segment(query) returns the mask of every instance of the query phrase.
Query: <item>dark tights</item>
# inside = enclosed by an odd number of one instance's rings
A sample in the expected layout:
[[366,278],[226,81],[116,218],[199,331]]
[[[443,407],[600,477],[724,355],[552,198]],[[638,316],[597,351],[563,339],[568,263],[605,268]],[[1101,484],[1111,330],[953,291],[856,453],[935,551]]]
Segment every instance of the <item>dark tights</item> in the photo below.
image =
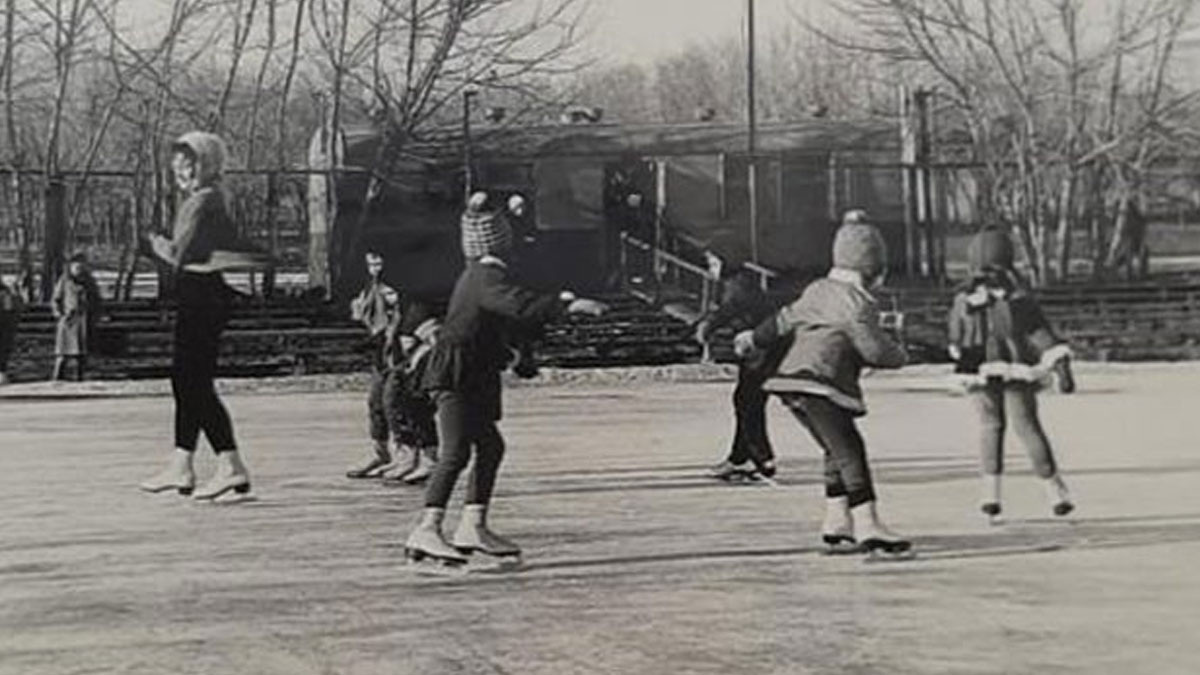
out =
[[216,391],[214,381],[216,374],[220,337],[229,316],[228,289],[219,275],[185,273],[179,276],[177,288],[179,304],[174,333],[174,348],[171,379],[175,405],[175,446],[188,452],[196,449],[200,432],[203,431],[214,451],[237,450],[231,419]]
[[437,465],[426,492],[425,507],[446,508],[458,476],[467,465],[474,450],[475,460],[468,484],[464,504],[489,504],[499,468],[506,448],[493,415],[488,413],[494,408],[463,392],[441,391],[436,394],[437,425],[441,440]]

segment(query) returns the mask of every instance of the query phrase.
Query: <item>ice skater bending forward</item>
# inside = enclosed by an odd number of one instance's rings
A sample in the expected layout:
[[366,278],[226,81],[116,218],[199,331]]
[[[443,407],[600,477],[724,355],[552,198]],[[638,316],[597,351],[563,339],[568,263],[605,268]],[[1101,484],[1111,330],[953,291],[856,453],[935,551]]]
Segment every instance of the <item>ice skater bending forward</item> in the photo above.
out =
[[878,229],[866,223],[863,211],[849,211],[836,235],[833,250],[833,268],[826,277],[809,284],[800,297],[752,330],[737,334],[734,348],[741,354],[774,346],[780,340],[791,340],[789,349],[764,389],[776,394],[821,447],[825,457],[826,514],[822,530],[823,541],[834,550],[900,555],[909,551],[912,543],[890,531],[881,521],[864,442],[854,420],[866,413],[859,381],[861,367],[898,368],[907,361],[903,348],[881,327],[876,302],[869,289],[880,284],[886,269],[886,248]]
[[[510,356],[503,338],[506,330],[539,325],[565,312],[599,315],[606,309],[602,304],[567,294],[539,294],[514,284],[507,265],[512,245],[512,229],[503,214],[490,211],[487,193],[473,193],[461,221],[461,241],[466,264],[452,292],[447,313],[429,357],[422,384],[436,402],[440,447],[437,464],[426,489],[425,506],[418,524],[406,541],[406,554],[411,561],[455,565],[466,563],[468,554],[483,554],[514,562],[519,560],[520,547],[488,529],[487,514],[505,445],[496,423],[501,417],[501,374]],[[449,543],[441,530],[446,508],[458,476],[474,453],[474,460],[460,521]]]

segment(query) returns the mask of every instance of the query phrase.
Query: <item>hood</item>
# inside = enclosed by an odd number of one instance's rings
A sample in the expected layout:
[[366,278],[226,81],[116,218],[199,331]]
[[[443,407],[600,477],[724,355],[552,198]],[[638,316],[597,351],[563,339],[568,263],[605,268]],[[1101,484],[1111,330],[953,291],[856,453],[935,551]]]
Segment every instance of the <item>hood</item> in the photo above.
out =
[[198,166],[198,178],[201,186],[209,186],[219,181],[224,171],[225,153],[225,145],[219,136],[211,133],[199,131],[194,131],[183,134],[174,142],[173,147],[183,146],[188,148],[196,155]]

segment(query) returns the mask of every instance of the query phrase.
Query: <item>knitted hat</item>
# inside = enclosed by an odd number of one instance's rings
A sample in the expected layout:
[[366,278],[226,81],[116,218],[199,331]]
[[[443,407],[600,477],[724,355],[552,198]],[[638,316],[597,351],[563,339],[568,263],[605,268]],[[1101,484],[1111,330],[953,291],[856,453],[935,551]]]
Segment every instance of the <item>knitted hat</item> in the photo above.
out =
[[995,226],[986,226],[971,241],[967,250],[967,255],[969,272],[973,275],[977,275],[989,270],[1001,270],[1010,269],[1014,266],[1015,252],[1011,238],[1007,232]]
[[500,255],[511,249],[513,236],[510,225],[504,215],[486,212],[488,198],[486,193],[477,192],[469,199],[467,208],[461,219],[461,239],[463,254],[468,259],[474,259],[489,255]]
[[883,273],[887,264],[887,256],[886,245],[881,234],[875,226],[867,224],[864,212],[856,210],[847,212],[842,225],[836,233],[833,248],[833,263],[835,267],[859,272],[864,278],[873,279]]

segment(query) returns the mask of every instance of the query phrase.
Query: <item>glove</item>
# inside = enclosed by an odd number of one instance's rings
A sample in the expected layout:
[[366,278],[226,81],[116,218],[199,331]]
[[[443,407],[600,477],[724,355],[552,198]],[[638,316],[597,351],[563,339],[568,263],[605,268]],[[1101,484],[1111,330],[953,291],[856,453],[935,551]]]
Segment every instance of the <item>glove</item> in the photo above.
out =
[[754,338],[752,330],[747,330],[739,333],[735,336],[733,345],[735,353],[739,358],[747,356],[755,350]]

